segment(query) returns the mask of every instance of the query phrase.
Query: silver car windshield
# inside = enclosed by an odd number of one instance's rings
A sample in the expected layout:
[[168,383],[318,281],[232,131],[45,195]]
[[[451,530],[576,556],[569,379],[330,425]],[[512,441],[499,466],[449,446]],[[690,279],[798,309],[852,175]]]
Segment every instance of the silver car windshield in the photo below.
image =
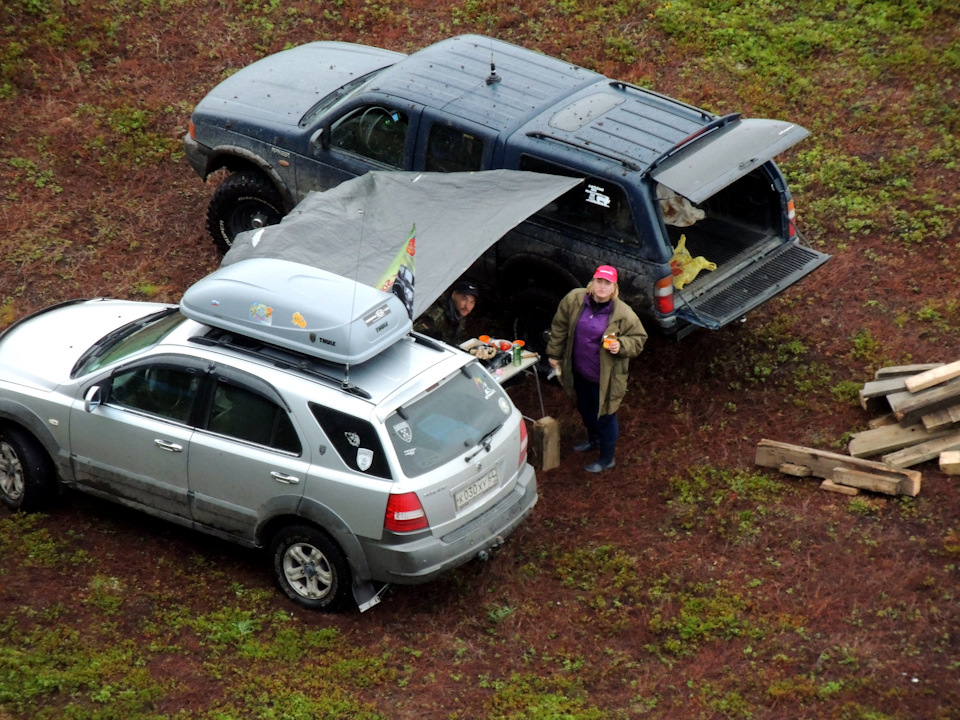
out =
[[498,384],[475,363],[471,363],[443,383],[399,409],[387,418],[386,427],[404,474],[409,477],[416,477],[461,456],[491,436],[505,421],[513,409],[512,403]]
[[113,331],[102,338],[85,352],[74,366],[71,377],[78,377],[105,367],[119,360],[135,355],[157,344],[186,319],[177,308],[173,307],[127,324]]

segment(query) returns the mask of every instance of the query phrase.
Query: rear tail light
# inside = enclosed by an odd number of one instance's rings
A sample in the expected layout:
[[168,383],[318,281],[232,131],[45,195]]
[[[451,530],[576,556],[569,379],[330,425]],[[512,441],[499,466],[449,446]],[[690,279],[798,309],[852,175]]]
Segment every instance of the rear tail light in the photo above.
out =
[[787,202],[788,230],[788,237],[792,240],[797,236],[797,232],[795,220],[796,215],[794,202],[792,199]]
[[527,461],[528,447],[528,436],[525,422],[521,417],[520,424],[520,448],[519,463],[521,466]]
[[674,313],[674,297],[673,274],[657,281],[655,285],[655,298],[656,308],[659,313],[666,314]]
[[389,531],[396,532],[406,532],[428,528],[428,523],[424,509],[416,493],[411,493],[393,494],[389,496],[384,522],[384,528]]

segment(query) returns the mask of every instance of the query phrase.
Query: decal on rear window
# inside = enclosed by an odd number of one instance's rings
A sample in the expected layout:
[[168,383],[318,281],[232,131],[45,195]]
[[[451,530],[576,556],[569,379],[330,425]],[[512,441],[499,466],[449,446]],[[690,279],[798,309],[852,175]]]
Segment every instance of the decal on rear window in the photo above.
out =
[[356,462],[358,469],[364,472],[371,467],[373,460],[373,453],[371,450],[363,448],[358,448],[357,453]]
[[412,429],[405,419],[393,425],[393,432],[402,440],[407,443],[412,442]]

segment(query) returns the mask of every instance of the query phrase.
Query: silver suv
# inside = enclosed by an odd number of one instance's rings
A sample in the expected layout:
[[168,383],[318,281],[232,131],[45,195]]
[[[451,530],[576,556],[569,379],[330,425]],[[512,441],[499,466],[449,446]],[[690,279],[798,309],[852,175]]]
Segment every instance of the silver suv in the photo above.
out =
[[355,602],[362,611],[376,604],[386,584],[419,584],[493,549],[530,513],[537,500],[536,475],[527,461],[527,435],[522,415],[490,374],[472,356],[409,331],[411,323],[400,298],[294,262],[257,259],[222,268],[187,290],[179,306],[103,299],[66,302],[19,321],[0,335],[0,496],[9,509],[41,510],[65,485],[246,546],[267,548],[272,573],[283,592],[304,607],[333,611]]

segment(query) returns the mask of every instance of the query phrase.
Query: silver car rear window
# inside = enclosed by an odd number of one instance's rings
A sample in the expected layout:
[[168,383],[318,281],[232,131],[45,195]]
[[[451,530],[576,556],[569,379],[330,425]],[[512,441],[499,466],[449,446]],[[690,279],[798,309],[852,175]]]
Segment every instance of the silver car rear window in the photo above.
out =
[[386,427],[404,474],[410,478],[430,471],[464,454],[501,427],[512,412],[513,405],[495,380],[476,363],[470,363],[459,372],[410,403],[399,408],[386,419]]

